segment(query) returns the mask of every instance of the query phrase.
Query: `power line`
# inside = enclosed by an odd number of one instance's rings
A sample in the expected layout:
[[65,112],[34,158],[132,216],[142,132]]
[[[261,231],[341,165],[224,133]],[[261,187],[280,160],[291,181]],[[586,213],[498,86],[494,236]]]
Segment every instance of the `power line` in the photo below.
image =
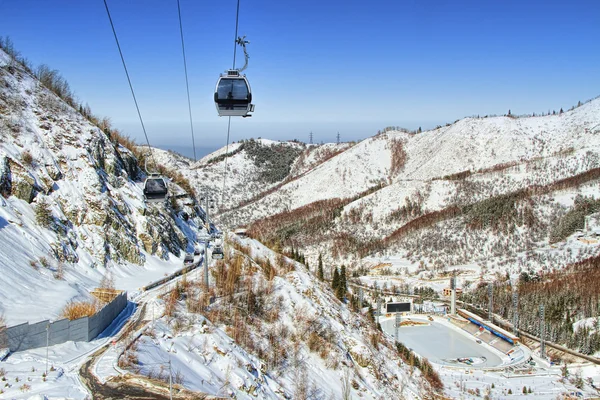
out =
[[197,161],[195,146],[195,141],[193,123],[191,105],[189,86],[188,78],[186,57],[185,52],[184,37],[183,32],[181,15],[180,0],[177,0],[179,23],[181,40],[184,66],[186,85],[190,123],[192,138],[193,149],[194,157],[194,161]]
[[132,84],[126,65],[124,58],[118,39],[117,35],[110,13],[108,5],[106,0],[104,0],[104,3],[111,26],[115,39],[122,62],[127,78],[129,85],[138,114],[151,157],[155,167],[157,170],[157,165],[149,140],[138,104]]

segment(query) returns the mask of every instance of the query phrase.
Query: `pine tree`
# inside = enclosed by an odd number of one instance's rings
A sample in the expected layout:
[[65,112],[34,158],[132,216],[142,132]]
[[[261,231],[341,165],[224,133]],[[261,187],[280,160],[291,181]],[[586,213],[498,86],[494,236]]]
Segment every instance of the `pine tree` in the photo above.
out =
[[369,306],[367,316],[369,320],[373,323],[375,322],[374,311],[375,311],[370,303]]
[[344,294],[344,296],[347,291],[347,286],[346,269],[345,265],[342,265],[341,267],[340,278],[340,285],[343,291]]
[[559,114],[563,114],[563,109],[561,108],[559,112]]
[[345,274],[346,274],[345,266],[343,265],[342,265],[337,288],[335,289],[336,293],[336,297],[338,297],[342,301],[345,297],[347,291],[346,288],[346,278]]
[[320,254],[319,253],[318,264],[318,272],[317,270],[318,279],[322,281],[324,280],[324,275],[322,259],[322,255]]
[[335,293],[337,293],[337,289],[340,283],[340,278],[338,269],[337,266],[334,270],[331,286]]
[[338,286],[336,289],[336,293],[335,293],[337,298],[341,300],[343,300],[345,296],[345,291],[344,293],[343,287],[341,283],[341,281],[338,285]]

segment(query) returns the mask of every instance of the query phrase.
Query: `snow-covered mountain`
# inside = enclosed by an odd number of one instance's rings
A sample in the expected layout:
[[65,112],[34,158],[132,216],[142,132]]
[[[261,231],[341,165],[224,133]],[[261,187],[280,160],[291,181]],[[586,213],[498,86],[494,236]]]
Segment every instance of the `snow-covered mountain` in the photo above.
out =
[[[517,253],[532,241],[548,241],[553,222],[571,206],[577,194],[598,196],[596,169],[600,167],[600,102],[598,98],[565,112],[552,115],[516,118],[512,116],[466,118],[439,128],[417,134],[400,131],[388,131],[355,143],[308,145],[291,142],[274,142],[261,139],[243,141],[230,146],[225,158],[225,148],[205,157],[184,173],[193,183],[219,200],[217,220],[228,227],[254,226],[265,241],[298,246],[306,250],[310,260],[315,261],[319,252],[337,259],[355,260],[380,251],[420,251],[419,257],[429,257],[429,261],[447,264],[462,263],[486,257],[502,238],[483,227],[465,232],[465,225],[474,218],[467,211],[478,203],[536,187],[538,191],[528,193],[536,222],[535,228],[521,230],[508,241],[521,242],[510,253]],[[458,255],[449,248],[438,256],[426,251],[435,242],[466,235],[480,238],[465,241],[467,256]],[[443,216],[431,233],[431,222],[408,235],[394,233],[414,221],[413,226],[437,210]],[[331,212],[316,234],[307,234],[305,222],[329,207]],[[263,154],[287,154],[286,162],[276,164],[264,161]],[[514,213],[522,213],[523,202],[518,201]],[[448,211],[456,206],[460,211],[448,218]],[[425,235],[425,246],[417,246]],[[489,237],[488,243],[483,243],[481,237]],[[440,230],[448,237],[441,239]]]
[[[18,63],[12,63],[9,56],[0,50],[0,205],[0,310],[9,324],[56,318],[67,301],[89,298],[88,292],[108,273],[112,274],[119,289],[138,288],[142,283],[135,276],[138,269],[147,270],[148,280],[180,265],[184,251],[192,249],[197,232],[201,227],[200,210],[191,198],[179,198],[164,205],[145,205],[142,189],[144,175],[131,151],[122,146],[44,86]],[[173,183],[169,183],[174,193],[182,191]]]

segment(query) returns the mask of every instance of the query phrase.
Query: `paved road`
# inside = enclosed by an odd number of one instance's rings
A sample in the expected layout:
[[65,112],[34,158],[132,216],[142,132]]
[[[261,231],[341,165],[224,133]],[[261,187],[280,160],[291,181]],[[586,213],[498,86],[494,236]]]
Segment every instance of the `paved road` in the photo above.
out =
[[[154,382],[154,387],[140,384],[147,378],[135,375],[135,379],[120,378],[110,380],[103,384],[94,374],[93,371],[94,365],[98,360],[108,349],[111,344],[107,344],[91,355],[89,359],[84,363],[80,369],[79,373],[81,381],[92,394],[92,399],[107,400],[117,399],[134,400],[146,400],[150,399],[165,400],[169,400],[168,387],[166,384],[160,386]],[[141,307],[136,319],[128,322],[117,340],[121,341],[128,337],[130,333],[137,331],[150,322],[143,318],[146,313],[146,304],[144,303]],[[177,388],[173,389],[173,398],[182,400],[203,399],[214,399],[216,398],[202,393],[195,393]]]

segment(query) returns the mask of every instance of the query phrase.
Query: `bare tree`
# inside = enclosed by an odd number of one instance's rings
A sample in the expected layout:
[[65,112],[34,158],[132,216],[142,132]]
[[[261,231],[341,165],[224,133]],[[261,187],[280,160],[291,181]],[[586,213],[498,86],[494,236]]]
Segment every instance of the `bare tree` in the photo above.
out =
[[115,288],[114,276],[113,276],[112,272],[107,270],[103,276],[100,282],[99,287],[102,289],[107,289],[114,290]]

